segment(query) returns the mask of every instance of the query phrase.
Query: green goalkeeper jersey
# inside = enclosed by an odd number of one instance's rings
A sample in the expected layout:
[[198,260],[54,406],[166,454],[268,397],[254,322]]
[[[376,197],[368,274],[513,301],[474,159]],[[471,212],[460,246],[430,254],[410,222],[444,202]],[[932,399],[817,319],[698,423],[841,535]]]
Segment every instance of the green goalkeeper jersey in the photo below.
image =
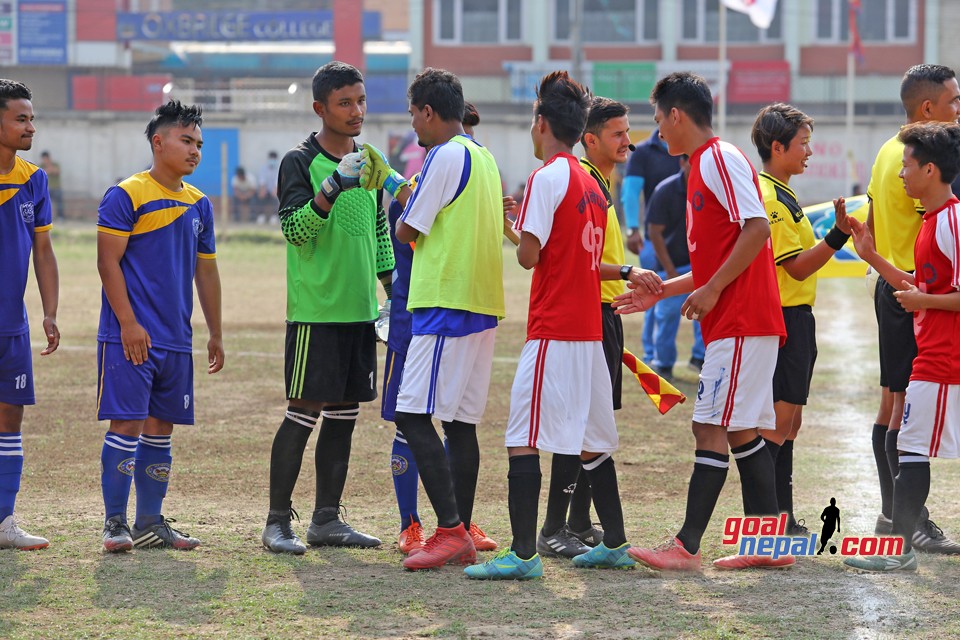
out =
[[323,180],[334,172],[340,160],[325,152],[312,133],[306,140],[288,152],[281,162],[278,179],[279,214],[284,235],[287,240],[287,321],[292,322],[338,324],[372,322],[378,315],[376,284],[378,275],[393,272],[394,259],[385,212],[380,204],[380,191],[369,192],[358,187],[341,193],[325,220],[313,202]]

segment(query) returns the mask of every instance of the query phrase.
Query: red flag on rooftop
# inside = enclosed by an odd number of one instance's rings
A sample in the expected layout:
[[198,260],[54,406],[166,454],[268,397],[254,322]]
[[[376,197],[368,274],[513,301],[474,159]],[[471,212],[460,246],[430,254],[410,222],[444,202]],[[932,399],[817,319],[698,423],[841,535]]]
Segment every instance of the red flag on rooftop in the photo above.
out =
[[850,43],[849,50],[856,58],[857,62],[862,64],[864,61],[864,53],[858,27],[858,21],[861,11],[861,0],[848,0],[849,39]]

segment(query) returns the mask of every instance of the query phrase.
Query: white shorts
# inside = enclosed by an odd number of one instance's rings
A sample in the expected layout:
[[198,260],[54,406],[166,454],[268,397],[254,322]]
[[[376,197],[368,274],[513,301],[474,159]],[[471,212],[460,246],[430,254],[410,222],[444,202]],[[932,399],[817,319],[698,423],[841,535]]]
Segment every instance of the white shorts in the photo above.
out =
[[455,420],[475,425],[481,421],[486,405],[492,368],[496,328],[461,337],[448,337],[432,335],[414,335],[410,342],[403,370],[396,411],[417,414],[429,414],[444,422]]
[[596,453],[613,453],[618,447],[618,438],[613,409],[611,383],[601,341],[563,341],[534,339],[527,341],[522,351],[511,393],[510,415],[505,436],[506,447],[530,447],[553,453],[577,455],[584,451]]
[[755,428],[775,429],[775,418],[773,398],[773,378],[778,357],[779,336],[726,337],[707,344],[692,420],[697,423],[723,426],[732,431]]
[[960,385],[951,385],[925,381],[911,380],[906,390],[903,416],[898,442],[898,450],[931,457],[950,458],[960,458]]

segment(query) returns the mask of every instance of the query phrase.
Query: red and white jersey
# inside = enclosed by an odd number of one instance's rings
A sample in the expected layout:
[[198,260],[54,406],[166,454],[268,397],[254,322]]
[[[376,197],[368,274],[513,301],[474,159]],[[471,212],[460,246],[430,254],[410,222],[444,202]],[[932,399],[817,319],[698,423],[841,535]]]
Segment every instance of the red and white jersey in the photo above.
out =
[[[749,218],[767,219],[756,171],[740,150],[731,144],[714,137],[698,149],[690,158],[691,168],[687,188],[687,240],[694,283],[697,288],[704,286],[728,258],[741,232],[743,222]],[[768,240],[757,256],[745,270],[723,290],[715,307],[700,320],[705,343],[731,337],[777,335],[784,339],[786,334],[783,319],[771,244]]]
[[[960,233],[958,229],[958,214],[960,210],[960,201],[954,196],[938,210],[925,213],[915,246],[916,285],[920,290],[933,295],[944,295],[960,290]],[[935,309],[925,309],[914,313],[914,327],[918,352],[913,364],[911,380],[934,382],[955,385],[960,383],[960,312]]]
[[548,339],[568,341],[590,341],[602,339],[599,266],[603,249],[607,217],[607,201],[595,181],[572,155],[559,153],[531,174],[528,179],[522,204],[514,228],[519,232],[527,232],[538,238],[541,248],[538,264],[534,268],[530,298],[527,339]]

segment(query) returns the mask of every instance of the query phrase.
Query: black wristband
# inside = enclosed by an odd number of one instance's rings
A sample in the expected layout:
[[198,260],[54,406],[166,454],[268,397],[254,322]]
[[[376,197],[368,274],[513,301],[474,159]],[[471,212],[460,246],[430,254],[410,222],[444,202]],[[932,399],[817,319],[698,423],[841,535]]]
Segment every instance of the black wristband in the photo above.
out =
[[828,233],[824,236],[824,241],[829,247],[835,251],[842,249],[849,239],[851,235],[842,232],[835,224]]
[[342,190],[342,185],[339,179],[338,173],[335,171],[332,175],[323,180],[320,186],[320,191],[330,204],[333,205]]
[[[392,284],[391,279],[387,278],[380,281],[387,299],[392,299]],[[392,279],[392,271],[390,275]]]

